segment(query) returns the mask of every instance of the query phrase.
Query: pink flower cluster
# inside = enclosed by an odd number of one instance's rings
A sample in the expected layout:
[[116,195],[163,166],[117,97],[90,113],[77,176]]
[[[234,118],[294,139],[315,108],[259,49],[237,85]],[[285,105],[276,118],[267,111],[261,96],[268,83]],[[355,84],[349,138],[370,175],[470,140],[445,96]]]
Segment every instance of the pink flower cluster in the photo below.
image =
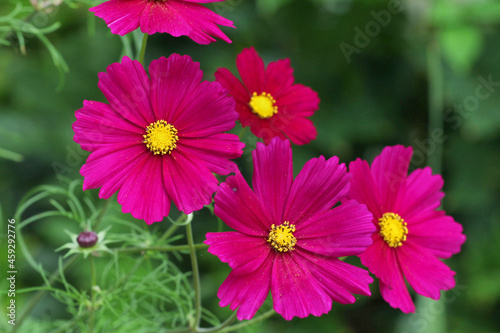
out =
[[[369,296],[372,279],[368,271],[342,261],[341,257],[358,255],[361,261],[379,280],[381,295],[390,305],[407,313],[415,310],[406,282],[419,294],[435,299],[440,298],[440,292],[455,287],[454,272],[440,260],[459,252],[465,240],[461,225],[439,208],[443,197],[441,176],[432,174],[430,168],[418,169],[407,175],[413,148],[400,146],[386,147],[371,165],[360,159],[349,164],[349,169],[335,157],[310,159],[294,178],[291,142],[301,145],[316,139],[317,131],[310,118],[319,107],[319,97],[311,88],[294,83],[293,70],[288,59],[272,62],[266,66],[253,47],[239,53],[236,63],[241,81],[227,69],[221,67],[215,74],[216,82],[203,81],[200,66],[189,57],[175,54],[152,61],[147,74],[142,64],[126,57],[100,74],[98,85],[108,102],[84,101],[76,116],[74,140],[91,153],[81,171],[84,178],[84,189],[100,188],[99,197],[107,199],[115,193],[123,211],[149,224],[160,221],[169,214],[172,201],[180,211],[187,214],[200,209],[214,201],[214,213],[234,231],[206,234],[207,250],[233,269],[218,291],[221,306],[231,306],[240,320],[253,318],[270,292],[274,309],[286,319],[329,313],[333,302],[344,304],[356,302],[355,294]],[[139,27],[145,33],[167,32],[175,36],[185,35],[202,45],[214,41],[213,36],[231,42],[217,25],[232,26],[232,22],[217,15],[200,4],[218,0],[110,0],[90,9],[98,16],[102,17],[114,33],[123,35]],[[232,160],[241,156],[244,146],[239,137],[228,133],[238,120],[264,141],[253,152],[253,176],[251,189]],[[229,175],[221,185],[215,175]]]

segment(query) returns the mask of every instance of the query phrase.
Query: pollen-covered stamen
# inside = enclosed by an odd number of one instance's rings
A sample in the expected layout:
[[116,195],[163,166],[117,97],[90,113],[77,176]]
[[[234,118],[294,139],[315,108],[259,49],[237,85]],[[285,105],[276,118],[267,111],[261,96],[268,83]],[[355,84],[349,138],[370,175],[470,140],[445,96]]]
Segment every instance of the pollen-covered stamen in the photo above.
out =
[[257,114],[261,118],[265,119],[271,117],[278,112],[278,108],[279,107],[275,106],[276,100],[268,93],[262,92],[260,95],[254,92],[249,103],[253,113]]
[[270,243],[273,248],[280,252],[287,252],[290,250],[294,250],[294,246],[296,245],[297,240],[292,233],[296,231],[295,225],[291,224],[286,220],[284,223],[278,226],[272,224],[270,233],[267,242]]
[[402,242],[406,241],[408,232],[407,223],[399,215],[394,213],[389,212],[383,214],[382,218],[379,219],[380,235],[389,246],[395,248],[403,245]]
[[177,129],[173,125],[169,124],[164,120],[159,120],[155,122],[150,124],[146,129],[146,133],[147,134],[143,135],[144,139],[143,143],[145,143],[147,148],[154,153],[154,155],[160,154],[162,155],[166,154],[170,154],[173,149],[177,147],[176,143],[179,138]]

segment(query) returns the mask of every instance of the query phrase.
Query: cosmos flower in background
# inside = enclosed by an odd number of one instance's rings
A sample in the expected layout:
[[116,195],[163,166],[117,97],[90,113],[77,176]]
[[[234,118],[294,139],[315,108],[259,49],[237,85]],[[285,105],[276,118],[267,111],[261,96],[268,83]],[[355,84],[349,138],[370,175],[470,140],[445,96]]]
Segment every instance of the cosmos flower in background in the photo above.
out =
[[266,69],[262,59],[252,47],[243,50],[237,57],[236,64],[242,81],[238,80],[227,68],[219,68],[215,74],[217,81],[227,88],[236,101],[236,106],[242,126],[250,126],[251,132],[258,137],[262,138],[267,145],[273,137],[287,138],[297,145],[307,144],[317,136],[317,132],[312,122],[308,117],[312,116],[319,106],[319,99],[317,93],[310,88],[300,84],[294,84],[293,70],[290,65],[290,59],[284,59],[269,63]]
[[106,72],[99,73],[99,87],[110,104],[84,100],[83,107],[75,112],[77,120],[73,125],[74,139],[85,150],[92,152],[80,171],[84,178],[83,190],[101,187],[99,197],[106,199],[119,190],[118,199],[124,213],[130,212],[136,219],[143,219],[149,224],[161,220],[169,214],[171,199],[179,210],[187,214],[200,209],[212,201],[212,194],[217,190],[218,182],[213,173],[225,175],[236,170],[236,164],[230,160],[241,156],[244,145],[235,134],[222,133],[232,129],[238,116],[234,109],[234,101],[217,82],[202,81],[203,74],[199,67],[190,57],[173,54],[168,59],[163,57],[150,63],[148,77],[141,63],[123,57],[122,62],[109,65]]
[[373,214],[373,222],[377,229],[373,236],[373,244],[360,257],[363,264],[379,278],[381,295],[392,307],[401,309],[404,313],[415,312],[415,307],[406,285],[404,278],[417,293],[436,300],[440,298],[440,290],[449,290],[455,286],[454,272],[438,258],[449,258],[453,254],[458,253],[465,240],[461,225],[455,222],[451,216],[447,216],[444,211],[438,209],[444,194],[441,190],[443,186],[443,181],[440,175],[432,175],[430,168],[418,169],[407,175],[412,153],[412,148],[399,146],[387,147],[373,161],[371,168],[366,161],[359,159],[350,163],[349,170],[352,175],[350,191],[348,197],[366,205]]
[[233,22],[218,15],[198,3],[220,2],[225,0],[110,0],[89,9],[93,13],[104,20],[113,34],[124,35],[133,31],[139,27],[142,32],[150,35],[156,33],[168,33],[175,37],[182,36],[187,36],[197,43],[202,44],[208,44],[215,41],[215,37],[219,38],[231,44],[231,40],[219,29],[218,25],[226,26],[234,28]]
[[372,242],[371,236],[376,229],[372,222],[373,216],[364,205],[351,201],[346,201],[341,205],[331,209],[339,200],[344,199],[349,189],[349,178],[344,164],[340,164],[337,156],[326,160],[323,156],[309,160],[294,180],[292,165],[292,152],[289,141],[274,138],[267,147],[259,142],[253,154],[253,192],[239,171],[220,185],[214,200],[214,213],[236,232],[207,233],[205,243],[209,245],[208,251],[230,266],[232,271],[219,289],[220,307],[230,305],[231,310],[238,308],[237,316],[239,320],[252,318],[271,290],[274,309],[288,321],[294,317],[319,316],[330,311],[333,301],[343,304],[352,303],[357,299],[351,294],[370,295],[369,284],[373,281],[366,270],[351,265],[339,260],[338,257],[361,254]]

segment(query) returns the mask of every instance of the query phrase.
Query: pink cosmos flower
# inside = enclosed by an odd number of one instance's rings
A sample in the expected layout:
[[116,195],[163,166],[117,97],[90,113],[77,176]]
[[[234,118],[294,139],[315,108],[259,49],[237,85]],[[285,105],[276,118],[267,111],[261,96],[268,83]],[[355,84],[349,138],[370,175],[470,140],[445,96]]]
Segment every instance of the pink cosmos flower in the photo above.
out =
[[225,0],[110,0],[89,9],[92,12],[98,17],[103,18],[113,34],[124,35],[140,27],[142,32],[147,34],[162,33],[168,33],[176,37],[185,35],[200,44],[208,44],[216,40],[212,36],[219,38],[231,44],[231,40],[219,29],[218,25],[233,27],[233,22],[218,15],[198,3],[220,2]]
[[352,294],[370,295],[369,284],[373,281],[366,270],[345,263],[337,258],[361,253],[372,243],[371,236],[375,229],[371,222],[372,216],[364,206],[353,201],[348,201],[332,209],[335,204],[347,194],[349,187],[349,178],[344,164],[339,164],[337,156],[326,160],[323,156],[309,160],[294,180],[290,142],[275,137],[267,147],[261,143],[257,143],[257,148],[253,153],[254,172],[253,177],[253,192],[238,171],[220,185],[215,197],[215,214],[236,231],[230,232],[208,233],[205,243],[210,245],[208,250],[233,269],[218,291],[221,307],[229,305],[232,311],[238,308],[237,316],[239,320],[252,318],[271,290],[275,310],[289,321],[295,316],[303,318],[311,314],[317,316],[329,312],[333,301],[344,304],[353,303],[356,299]]
[[443,183],[441,176],[432,174],[430,168],[418,169],[407,176],[413,148],[399,146],[386,147],[372,164],[371,169],[366,161],[358,159],[350,164],[349,168],[352,175],[350,191],[348,197],[366,205],[373,214],[373,222],[378,229],[373,235],[373,244],[360,257],[363,264],[379,278],[381,295],[392,307],[401,309],[404,313],[415,312],[415,307],[406,286],[405,279],[417,293],[437,300],[440,296],[440,290],[449,290],[455,286],[454,272],[438,258],[447,258],[460,251],[460,246],[465,242],[465,237],[462,233],[462,227],[443,211],[437,209],[444,194],[441,190]]
[[237,169],[235,163],[229,160],[241,156],[244,145],[236,135],[222,133],[234,127],[238,115],[234,111],[234,101],[217,82],[202,81],[202,72],[199,67],[190,57],[173,54],[168,59],[163,57],[150,63],[148,77],[141,63],[124,57],[121,63],[114,63],[107,67],[107,71],[99,74],[99,87],[110,104],[84,100],[83,107],[76,111],[76,121],[73,125],[74,139],[85,150],[92,152],[80,171],[84,178],[83,190],[101,187],[99,197],[106,199],[119,190],[117,198],[124,213],[130,212],[135,218],[143,219],[149,224],[161,220],[169,213],[171,199],[178,209],[186,213],[198,210],[212,201],[212,194],[217,190],[218,182],[212,173],[227,174]]
[[262,59],[253,48],[244,49],[237,57],[236,63],[242,82],[240,82],[227,68],[219,68],[215,74],[217,81],[227,88],[236,101],[236,106],[242,126],[250,126],[251,132],[258,137],[262,138],[267,145],[273,137],[288,138],[294,143],[300,145],[306,144],[315,139],[318,133],[312,122],[308,117],[312,116],[319,106],[319,99],[317,93],[310,88],[299,84],[294,84],[293,70],[290,65],[290,59],[284,59],[269,63],[266,69]]

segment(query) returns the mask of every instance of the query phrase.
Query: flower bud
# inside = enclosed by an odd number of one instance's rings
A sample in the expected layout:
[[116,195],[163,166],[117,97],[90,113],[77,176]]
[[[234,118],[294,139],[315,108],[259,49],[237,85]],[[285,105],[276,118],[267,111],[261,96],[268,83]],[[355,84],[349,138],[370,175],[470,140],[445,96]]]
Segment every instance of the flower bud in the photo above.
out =
[[80,247],[84,248],[88,248],[93,246],[97,243],[98,239],[98,238],[97,234],[93,231],[84,231],[79,234],[77,238],[77,241]]

